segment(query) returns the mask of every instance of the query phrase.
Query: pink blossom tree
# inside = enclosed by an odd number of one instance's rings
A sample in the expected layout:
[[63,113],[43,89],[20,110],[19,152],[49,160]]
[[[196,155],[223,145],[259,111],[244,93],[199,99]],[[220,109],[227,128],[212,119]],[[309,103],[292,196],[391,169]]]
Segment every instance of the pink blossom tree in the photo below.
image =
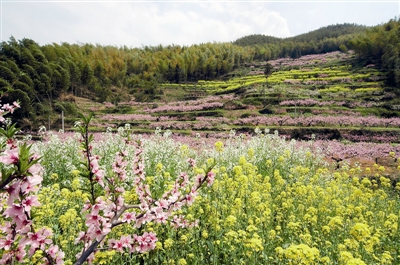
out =
[[[138,199],[138,204],[129,204],[125,202],[123,195],[125,191],[124,184],[127,180],[128,172],[127,153],[121,149],[116,155],[112,168],[112,174],[106,174],[99,164],[100,158],[92,153],[92,146],[93,136],[89,134],[88,129],[92,114],[87,117],[82,115],[83,124],[77,127],[82,137],[82,147],[84,156],[86,172],[84,174],[89,183],[90,199],[84,206],[86,230],[81,232],[74,243],[83,245],[83,251],[77,255],[76,265],[93,260],[95,252],[99,251],[98,247],[102,245],[119,252],[138,253],[144,253],[154,249],[157,241],[157,234],[150,232],[145,232],[141,234],[123,235],[118,238],[111,237],[110,233],[115,226],[126,225],[131,225],[141,231],[147,223],[152,222],[171,225],[176,228],[196,226],[197,222],[188,222],[183,215],[176,215],[175,212],[186,206],[190,206],[194,201],[199,189],[204,185],[210,186],[213,182],[215,174],[211,171],[212,166],[207,169],[205,175],[195,175],[192,180],[187,173],[180,173],[171,189],[164,192],[161,197],[157,198],[152,195],[149,185],[145,184],[146,176],[143,150],[141,141],[133,142],[135,149],[132,171],[134,176],[133,182]],[[196,162],[192,159],[188,159],[188,169],[194,168]],[[127,144],[131,144],[128,139]],[[106,242],[102,242],[107,238]]]
[[0,190],[2,193],[0,195],[4,204],[0,206],[0,212],[4,219],[0,227],[0,247],[3,251],[0,261],[0,264],[13,264],[16,262],[23,262],[24,259],[32,257],[40,249],[43,254],[42,260],[43,264],[63,264],[64,253],[52,242],[52,232],[46,228],[35,229],[32,221],[31,208],[40,205],[36,193],[40,187],[42,180],[42,168],[38,162],[39,158],[31,152],[31,146],[25,143],[19,144],[15,141],[15,136],[18,131],[14,124],[10,124],[4,117],[5,114],[13,112],[15,108],[20,106],[15,101],[13,105],[6,104],[1,107],[1,120],[4,124],[4,128],[0,128],[0,133],[6,140],[1,147],[0,164],[1,173]]

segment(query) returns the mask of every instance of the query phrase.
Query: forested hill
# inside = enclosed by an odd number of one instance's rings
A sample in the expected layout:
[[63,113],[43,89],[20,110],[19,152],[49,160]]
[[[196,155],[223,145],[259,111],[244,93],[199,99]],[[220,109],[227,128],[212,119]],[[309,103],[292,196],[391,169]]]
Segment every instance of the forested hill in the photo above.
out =
[[[286,38],[279,38],[257,34],[246,36],[239,39],[233,42],[236,45],[245,47],[250,46],[254,47],[256,51],[255,55],[255,59],[264,60],[264,59],[268,60],[271,54],[278,52],[278,57],[288,57],[297,58],[303,55],[325,53],[337,50],[345,52],[349,49],[348,44],[350,40],[354,38],[355,35],[365,33],[368,28],[360,25],[346,23],[327,26],[313,31],[292,37]],[[271,57],[277,57],[275,55]]]
[[322,28],[292,37],[285,39],[288,40],[300,42],[319,41],[328,38],[337,38],[343,36],[355,34],[360,33],[364,33],[367,28],[366,26],[347,23],[339,24],[327,26]]
[[233,44],[241,46],[247,46],[260,45],[277,44],[282,42],[284,40],[281,38],[271,36],[267,36],[262,34],[253,34],[251,35],[245,36],[240,38],[233,42]]
[[327,38],[337,38],[340,36],[352,34],[365,32],[367,27],[355,24],[346,23],[342,24],[339,24],[327,26],[322,28],[292,37],[286,38],[280,38],[258,34],[254,34],[242,37],[233,42],[235,44],[241,46],[261,45],[268,44],[276,44],[284,42],[311,42],[320,41]]
[[137,100],[147,101],[154,100],[154,91],[160,88],[159,84],[167,82],[171,83],[194,82],[201,80],[221,79],[232,73],[239,73],[243,66],[254,61],[266,61],[286,57],[297,58],[302,55],[331,52],[340,50],[345,52],[349,49],[355,50],[362,63],[380,65],[388,74],[388,84],[394,86],[400,85],[400,44],[400,20],[391,20],[384,24],[368,28],[350,24],[330,26],[291,38],[283,39],[267,36],[252,35],[241,40],[254,40],[251,45],[242,46],[238,41],[229,43],[208,43],[185,46],[173,45],[135,48],[66,43],[41,45],[30,39],[17,40],[13,37],[0,43],[0,90],[4,95],[2,99],[3,103],[20,99],[22,107],[14,117],[34,127],[38,119],[48,116],[55,111],[65,108],[65,104],[60,97],[70,94],[101,102],[108,101],[114,102],[130,100],[131,94]]

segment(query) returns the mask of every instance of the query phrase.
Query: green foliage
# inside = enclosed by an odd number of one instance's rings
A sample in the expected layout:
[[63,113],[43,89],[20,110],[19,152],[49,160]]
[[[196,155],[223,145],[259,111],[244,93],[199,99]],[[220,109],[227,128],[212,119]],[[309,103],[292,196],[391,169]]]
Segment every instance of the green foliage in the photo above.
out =
[[16,124],[12,123],[14,124],[8,125],[7,124],[5,128],[1,128],[0,126],[0,135],[1,135],[7,139],[11,139],[15,137],[16,133],[20,130],[16,127]]
[[60,113],[61,113],[62,110],[66,115],[77,116],[78,112],[77,108],[75,103],[71,102],[56,101],[54,105],[54,109]]
[[347,52],[347,44],[356,34],[365,32],[367,28],[364,26],[346,23],[344,24],[331,25],[304,34],[284,39],[261,35],[251,35],[243,37],[235,41],[234,44],[249,47],[254,47],[254,59],[261,60],[268,60],[286,57],[297,58],[303,55],[325,53],[335,51],[340,51]]

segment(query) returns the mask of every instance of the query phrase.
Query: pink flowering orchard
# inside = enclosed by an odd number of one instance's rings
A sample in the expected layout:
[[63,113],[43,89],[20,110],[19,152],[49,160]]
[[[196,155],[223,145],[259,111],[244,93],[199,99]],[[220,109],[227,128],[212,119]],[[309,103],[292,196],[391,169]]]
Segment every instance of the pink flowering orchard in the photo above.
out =
[[[30,152],[30,147],[25,143],[18,145],[14,138],[15,133],[18,131],[15,126],[6,124],[5,129],[1,129],[0,133],[7,139],[0,158],[0,162],[2,163],[0,189],[2,198],[0,208],[4,220],[0,227],[1,232],[0,243],[0,247],[3,251],[0,264],[13,264],[17,262],[22,262],[33,256],[36,251],[41,250],[43,254],[43,264],[63,264],[64,253],[60,250],[58,246],[53,244],[52,236],[52,232],[45,228],[36,229],[32,221],[31,211],[32,207],[39,206],[40,204],[36,195],[42,181],[42,167],[38,163],[38,159],[34,154]],[[1,107],[1,121],[5,122],[4,114],[13,113],[15,108],[20,106],[15,101],[13,105],[5,104]]]

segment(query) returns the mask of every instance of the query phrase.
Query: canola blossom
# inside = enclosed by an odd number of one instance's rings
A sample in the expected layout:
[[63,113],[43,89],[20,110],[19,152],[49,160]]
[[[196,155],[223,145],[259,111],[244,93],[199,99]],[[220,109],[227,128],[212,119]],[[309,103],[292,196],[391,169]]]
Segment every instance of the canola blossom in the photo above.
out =
[[[41,160],[24,169],[27,175],[18,182],[4,184],[9,195],[2,197],[0,249],[2,263],[41,264],[83,264],[86,260],[91,264],[351,264],[400,264],[399,201],[400,185],[388,177],[386,168],[378,164],[368,168],[362,168],[358,165],[329,165],[312,142],[299,144],[295,140],[287,141],[278,134],[257,130],[254,136],[245,138],[232,132],[226,140],[210,144],[200,138],[194,139],[194,143],[181,143],[172,139],[169,132],[159,132],[149,137],[131,134],[129,126],[120,128],[118,133],[105,132],[100,139],[91,139],[84,122],[76,125],[79,133],[65,140],[49,133],[49,141],[34,143],[29,150],[32,158],[41,156]],[[16,142],[3,150],[0,161],[3,168],[12,168],[19,163],[21,152],[15,151],[22,146]],[[27,219],[19,219],[21,212],[26,212]],[[388,156],[395,160],[396,154],[392,153]],[[12,192],[16,187],[20,193]]]

